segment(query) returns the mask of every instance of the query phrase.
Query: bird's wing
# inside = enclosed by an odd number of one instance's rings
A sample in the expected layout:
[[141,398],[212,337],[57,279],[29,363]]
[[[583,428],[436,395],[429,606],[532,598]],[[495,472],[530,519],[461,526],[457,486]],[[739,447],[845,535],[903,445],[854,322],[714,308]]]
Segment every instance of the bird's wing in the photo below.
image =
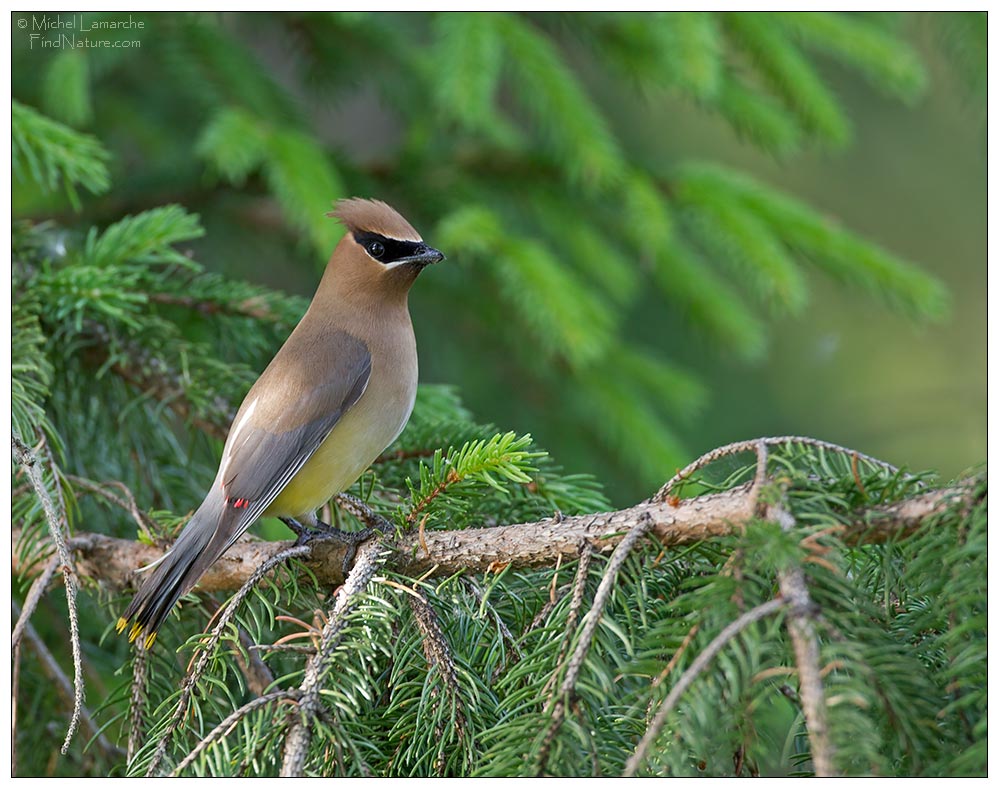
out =
[[361,340],[342,330],[330,330],[319,336],[292,336],[246,397],[227,440],[216,484],[221,486],[226,508],[222,521],[236,522],[228,534],[226,549],[261,514],[309,459],[328,436],[345,412],[357,402],[365,390],[371,374],[371,357],[367,347]]
[[371,356],[364,342],[345,332],[326,328],[318,332],[293,332],[286,344],[247,394],[227,439],[219,472],[212,489],[174,544],[139,590],[119,623],[119,631],[133,621],[130,638],[146,631],[147,646],[179,597],[191,589],[204,572],[237,540],[310,458],[344,415],[363,395],[371,374]]

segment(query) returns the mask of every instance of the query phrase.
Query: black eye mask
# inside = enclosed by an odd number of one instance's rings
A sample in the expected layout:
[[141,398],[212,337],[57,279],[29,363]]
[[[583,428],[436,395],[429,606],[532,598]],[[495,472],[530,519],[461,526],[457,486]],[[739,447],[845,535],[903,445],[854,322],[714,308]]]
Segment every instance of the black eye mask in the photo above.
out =
[[422,242],[410,241],[403,241],[383,236],[379,234],[370,232],[355,232],[353,236],[355,241],[366,249],[369,255],[383,264],[389,264],[398,260],[415,256],[420,254],[426,250],[426,244]]

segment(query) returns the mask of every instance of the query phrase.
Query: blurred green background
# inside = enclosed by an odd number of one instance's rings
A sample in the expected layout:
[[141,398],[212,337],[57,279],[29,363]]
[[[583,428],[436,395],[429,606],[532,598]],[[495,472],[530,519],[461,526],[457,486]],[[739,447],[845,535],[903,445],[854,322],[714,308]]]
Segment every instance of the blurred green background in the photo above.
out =
[[834,66],[822,69],[856,125],[853,144],[843,151],[806,153],[781,163],[736,140],[726,129],[672,104],[661,111],[669,121],[671,144],[686,155],[721,159],[799,196],[824,213],[938,277],[950,289],[951,313],[938,324],[916,324],[821,276],[812,276],[813,297],[807,315],[777,322],[767,363],[748,366],[694,352],[682,358],[710,381],[712,394],[707,411],[683,437],[697,453],[731,440],[767,434],[805,434],[827,439],[912,468],[933,468],[949,478],[986,458],[986,323],[987,197],[984,101],[972,99],[951,64],[941,55],[939,14],[918,14],[909,19],[906,30],[928,69],[926,96],[911,106],[885,100],[863,81]]
[[[334,198],[359,194],[391,201],[449,258],[419,280],[410,300],[420,349],[421,381],[454,384],[478,419],[533,436],[569,471],[595,473],[617,505],[648,496],[681,464],[722,443],[763,435],[802,434],[834,441],[900,465],[952,475],[985,459],[986,221],[984,17],[957,14],[780,16],[587,14],[132,14],[144,28],[81,32],[94,40],[136,40],[139,47],[74,49],[52,45],[61,32],[36,29],[41,13],[13,15],[13,98],[98,139],[110,151],[111,188],[104,195],[54,198],[14,178],[14,217],[53,220],[73,238],[129,214],[174,201],[199,214],[207,235],[189,245],[199,263],[226,275],[310,297],[339,228],[322,217]],[[817,216],[873,245],[824,254],[776,224],[766,229],[709,190],[697,199],[688,162],[710,162],[721,184],[747,176],[810,207]],[[694,266],[714,273],[692,293],[670,293],[678,249],[695,249]],[[937,310],[932,283],[905,278],[887,251],[940,280],[949,292],[949,311]],[[795,274],[807,285],[807,295],[786,295],[776,277]],[[767,270],[767,249],[786,251],[796,268]],[[740,312],[719,316],[733,301],[714,297],[717,282],[726,281]],[[827,272],[853,265],[860,284],[842,284]],[[733,222],[706,226],[698,212],[713,208]],[[733,262],[729,253],[752,242],[764,252]],[[129,14],[86,14],[80,22],[126,21]],[[867,264],[888,274],[868,282],[861,270]]]

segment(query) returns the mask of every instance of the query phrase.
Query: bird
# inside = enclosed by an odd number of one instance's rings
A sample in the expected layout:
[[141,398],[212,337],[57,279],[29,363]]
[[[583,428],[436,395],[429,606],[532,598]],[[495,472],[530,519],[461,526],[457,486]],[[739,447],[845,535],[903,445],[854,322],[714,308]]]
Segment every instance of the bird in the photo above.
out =
[[355,197],[338,201],[330,214],[346,227],[346,233],[335,248],[307,311],[242,401],[230,427],[212,487],[171,548],[156,564],[116,624],[119,634],[128,628],[130,642],[142,635],[148,648],[175,604],[260,516],[277,516],[298,534],[300,542],[319,532],[356,545],[357,538],[317,520],[316,510],[355,482],[368,467],[400,435],[414,408],[418,374],[417,346],[408,307],[408,292],[422,269],[445,259],[445,254],[428,245],[404,217],[383,201]]

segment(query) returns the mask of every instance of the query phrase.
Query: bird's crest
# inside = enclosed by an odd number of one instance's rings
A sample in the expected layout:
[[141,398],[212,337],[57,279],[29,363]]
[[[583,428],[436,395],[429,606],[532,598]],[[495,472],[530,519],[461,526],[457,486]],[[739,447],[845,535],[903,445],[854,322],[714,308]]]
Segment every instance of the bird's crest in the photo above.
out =
[[376,233],[389,238],[406,241],[422,241],[421,237],[405,218],[390,206],[382,201],[355,197],[338,201],[335,205],[335,209],[327,215],[337,219],[353,233],[360,232]]

